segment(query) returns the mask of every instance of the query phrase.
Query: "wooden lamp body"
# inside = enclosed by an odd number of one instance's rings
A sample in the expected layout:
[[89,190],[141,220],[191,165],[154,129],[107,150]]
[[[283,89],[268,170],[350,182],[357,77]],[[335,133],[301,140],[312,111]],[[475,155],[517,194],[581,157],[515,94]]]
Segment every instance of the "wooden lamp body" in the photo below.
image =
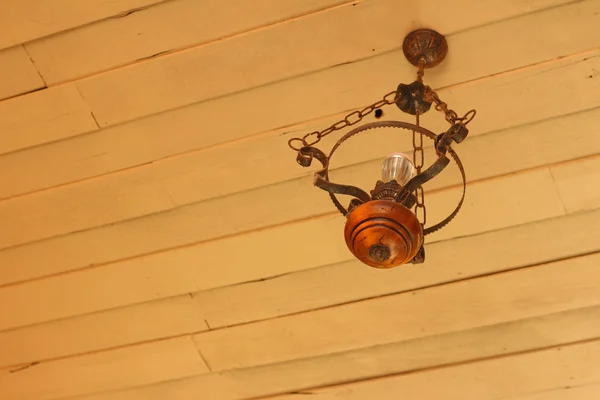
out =
[[391,200],[372,200],[357,207],[349,213],[345,228],[345,237],[346,243],[351,252],[362,262],[374,268],[389,269],[410,262],[417,254],[423,243],[423,229],[419,221],[413,212],[401,204]]

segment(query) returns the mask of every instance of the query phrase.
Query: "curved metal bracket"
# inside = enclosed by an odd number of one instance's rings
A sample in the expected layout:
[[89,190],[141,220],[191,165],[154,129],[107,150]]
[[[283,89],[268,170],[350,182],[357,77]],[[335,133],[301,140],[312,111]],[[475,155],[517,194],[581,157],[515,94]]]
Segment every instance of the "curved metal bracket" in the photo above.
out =
[[342,143],[351,137],[368,130],[387,127],[407,129],[422,134],[435,142],[435,147],[438,158],[432,165],[410,180],[394,200],[401,203],[418,188],[439,174],[449,163],[449,159],[445,153],[449,153],[459,167],[463,181],[463,194],[457,207],[448,217],[441,222],[424,230],[425,235],[431,233],[448,224],[459,211],[463,203],[466,190],[466,178],[463,166],[458,156],[450,146],[451,141],[460,142],[467,136],[468,130],[464,124],[460,123],[452,125],[450,129],[442,134],[438,135],[420,126],[400,121],[378,121],[355,128],[343,136],[334,146],[328,156],[320,150],[311,146],[301,148],[298,153],[297,162],[304,167],[310,166],[314,157],[320,161],[323,168],[314,174],[314,185],[328,192],[335,206],[345,217],[349,211],[342,205],[335,195],[342,194],[352,196],[362,203],[372,200],[370,195],[360,188],[350,185],[337,184],[329,181],[328,172],[330,160],[337,149]]

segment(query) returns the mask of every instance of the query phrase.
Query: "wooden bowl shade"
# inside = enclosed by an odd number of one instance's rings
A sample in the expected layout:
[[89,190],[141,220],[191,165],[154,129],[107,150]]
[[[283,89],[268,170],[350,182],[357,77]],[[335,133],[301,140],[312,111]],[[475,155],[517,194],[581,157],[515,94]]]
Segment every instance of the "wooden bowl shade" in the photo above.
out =
[[351,252],[362,262],[372,267],[385,269],[395,267],[411,261],[417,253],[423,242],[423,229],[418,219],[412,211],[398,203],[386,200],[374,200],[360,205],[349,214],[345,229],[345,237],[346,243]]

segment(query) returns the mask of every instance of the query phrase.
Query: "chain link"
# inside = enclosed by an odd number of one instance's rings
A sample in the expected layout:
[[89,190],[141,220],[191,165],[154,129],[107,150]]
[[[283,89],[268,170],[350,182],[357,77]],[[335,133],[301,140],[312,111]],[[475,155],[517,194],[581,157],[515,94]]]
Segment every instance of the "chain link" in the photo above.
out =
[[429,87],[426,87],[425,96],[424,96],[426,100],[434,103],[436,110],[444,113],[446,121],[452,124],[459,122],[466,125],[475,117],[476,111],[473,109],[467,112],[463,117],[459,117],[457,113],[453,110],[448,108],[448,105],[440,99],[437,93]]
[[394,104],[397,100],[397,92],[394,91],[387,94],[380,100],[360,110],[353,111],[347,115],[343,119],[320,131],[314,131],[307,134],[303,137],[292,138],[288,142],[289,147],[297,152],[303,147],[312,146],[318,143],[324,137],[335,131],[341,130],[349,126],[357,124],[374,111],[386,105]]
[[[413,130],[413,162],[418,176],[421,172],[424,164],[424,157],[425,159],[423,144],[423,134]],[[415,190],[415,195],[417,200],[415,208],[415,214],[423,227],[426,223],[427,217],[425,202],[424,188],[420,186]],[[416,115],[416,125],[420,127],[420,120],[418,112]],[[422,215],[419,219],[419,209]]]

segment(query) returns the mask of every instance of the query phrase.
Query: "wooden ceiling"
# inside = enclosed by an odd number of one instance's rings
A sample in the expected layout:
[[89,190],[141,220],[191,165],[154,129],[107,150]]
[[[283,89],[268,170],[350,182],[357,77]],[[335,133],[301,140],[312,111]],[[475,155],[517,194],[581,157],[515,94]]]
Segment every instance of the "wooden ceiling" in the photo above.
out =
[[[600,398],[600,5],[600,0],[433,0],[427,1],[381,0],[5,0],[0,3],[0,319],[0,398],[8,400],[236,400],[272,397],[279,399],[440,399],[583,400]],[[470,182],[464,209],[449,227],[427,238],[427,263],[382,272],[355,261],[343,242],[343,222],[324,193],[312,187],[312,169],[299,168],[286,140],[328,125],[355,108],[366,106],[416,75],[399,48],[405,34],[418,27],[431,27],[446,35],[451,53],[442,65],[426,72],[425,79],[458,113],[478,109],[468,140],[455,147],[464,161]],[[382,158],[390,151],[410,151],[410,140],[381,132],[348,144],[335,160],[331,178],[372,188]],[[452,209],[460,194],[459,175],[449,170],[427,187],[428,220],[435,222]],[[423,125],[437,132],[446,127],[442,114],[432,111],[423,117]],[[387,107],[383,119],[406,119],[395,107]],[[325,149],[341,136],[333,134],[322,142]]]

